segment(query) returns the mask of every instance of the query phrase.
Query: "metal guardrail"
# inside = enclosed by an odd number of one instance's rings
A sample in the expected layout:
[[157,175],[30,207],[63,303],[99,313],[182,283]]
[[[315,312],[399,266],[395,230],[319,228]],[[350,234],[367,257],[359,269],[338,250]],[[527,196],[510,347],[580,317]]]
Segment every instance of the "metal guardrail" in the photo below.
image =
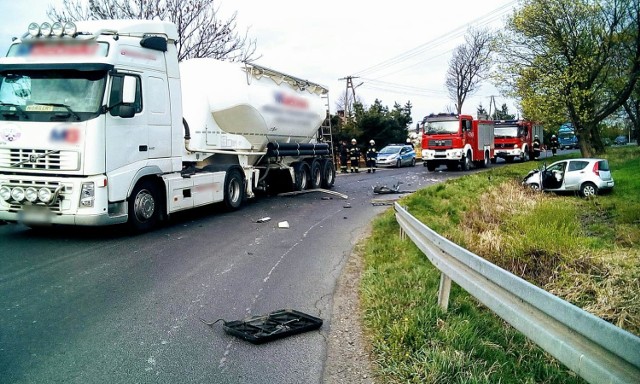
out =
[[401,237],[408,236],[442,273],[438,303],[446,310],[450,280],[454,281],[479,301],[581,377],[591,383],[640,383],[640,338],[585,311],[508,272],[444,238],[420,222],[396,202],[395,207],[396,219],[401,229]]

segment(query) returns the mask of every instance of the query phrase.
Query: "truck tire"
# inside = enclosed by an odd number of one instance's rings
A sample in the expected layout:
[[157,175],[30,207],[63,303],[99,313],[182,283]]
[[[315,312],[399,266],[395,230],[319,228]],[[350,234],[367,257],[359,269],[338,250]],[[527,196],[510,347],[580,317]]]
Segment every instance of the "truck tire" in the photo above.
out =
[[332,188],[335,182],[336,171],[334,165],[333,161],[329,159],[322,160],[322,187],[326,189]]
[[481,167],[485,168],[489,167],[491,163],[488,150],[487,152],[486,150],[484,156],[482,163],[481,162]]
[[244,199],[244,182],[243,177],[240,171],[236,169],[232,169],[227,172],[225,179],[224,188],[224,205],[226,209],[231,211],[238,209],[241,205]]
[[310,178],[309,189],[316,189],[321,187],[322,183],[322,165],[319,159],[314,159],[311,164],[310,169]]
[[432,172],[435,171],[436,167],[434,163],[432,162],[426,162],[424,163],[428,170]]
[[294,185],[294,191],[301,191],[307,189],[309,184],[310,172],[309,165],[304,162],[300,162],[293,165],[294,171],[294,178],[295,176]]
[[130,229],[137,233],[141,233],[149,230],[156,226],[160,219],[160,215],[162,204],[160,200],[161,195],[156,184],[148,179],[143,179],[138,182],[134,188],[128,200],[128,225]]
[[469,154],[468,152],[467,154],[463,159],[462,166],[462,170],[465,171],[469,171],[471,168],[472,161],[470,152]]
[[521,156],[521,162],[528,162],[530,160],[529,149],[525,147],[525,148]]

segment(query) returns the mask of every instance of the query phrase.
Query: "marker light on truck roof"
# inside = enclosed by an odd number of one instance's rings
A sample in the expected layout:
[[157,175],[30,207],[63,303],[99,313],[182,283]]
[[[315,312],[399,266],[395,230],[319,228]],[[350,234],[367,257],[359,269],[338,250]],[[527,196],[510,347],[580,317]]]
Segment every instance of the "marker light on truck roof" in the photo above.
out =
[[76,35],[77,31],[77,26],[72,22],[66,22],[64,25],[64,34],[73,37]]
[[29,24],[28,29],[28,33],[33,37],[37,37],[40,33],[40,27],[37,23],[33,22]]
[[40,34],[46,37],[50,36],[52,32],[52,28],[51,24],[47,22],[43,22],[40,26]]
[[52,34],[55,36],[60,37],[62,36],[64,32],[64,28],[61,22],[54,22],[52,26]]

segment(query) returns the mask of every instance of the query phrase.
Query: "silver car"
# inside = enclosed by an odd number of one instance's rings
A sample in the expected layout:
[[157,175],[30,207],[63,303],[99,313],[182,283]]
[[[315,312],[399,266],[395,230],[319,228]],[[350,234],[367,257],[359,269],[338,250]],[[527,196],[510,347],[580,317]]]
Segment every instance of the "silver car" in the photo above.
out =
[[614,181],[612,177],[607,159],[591,158],[578,158],[558,161],[539,170],[533,170],[523,179],[523,184],[535,189],[547,191],[561,192],[564,191],[578,191],[582,196],[587,197],[596,195],[603,191],[610,191],[614,185]]

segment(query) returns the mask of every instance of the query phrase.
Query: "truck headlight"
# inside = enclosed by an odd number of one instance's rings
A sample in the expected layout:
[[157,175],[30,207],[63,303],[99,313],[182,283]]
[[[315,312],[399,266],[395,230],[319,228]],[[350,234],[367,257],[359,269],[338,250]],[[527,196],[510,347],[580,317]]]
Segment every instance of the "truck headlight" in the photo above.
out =
[[519,148],[518,144],[514,144],[514,149],[518,149]]
[[81,192],[80,197],[80,207],[94,207],[95,191],[95,186],[93,182],[87,182],[82,184]]
[[25,192],[23,188],[21,187],[16,187],[11,190],[11,197],[12,197],[14,201],[19,202],[23,201],[25,198]]
[[5,201],[9,201],[11,198],[11,190],[10,188],[6,186],[2,186],[1,188],[0,186],[0,198],[1,198]]
[[44,203],[48,203],[51,201],[52,193],[50,189],[46,188],[41,188],[38,192],[38,199]]
[[25,196],[28,201],[32,203],[35,203],[38,199],[38,192],[35,188],[31,187],[28,187],[25,191]]

